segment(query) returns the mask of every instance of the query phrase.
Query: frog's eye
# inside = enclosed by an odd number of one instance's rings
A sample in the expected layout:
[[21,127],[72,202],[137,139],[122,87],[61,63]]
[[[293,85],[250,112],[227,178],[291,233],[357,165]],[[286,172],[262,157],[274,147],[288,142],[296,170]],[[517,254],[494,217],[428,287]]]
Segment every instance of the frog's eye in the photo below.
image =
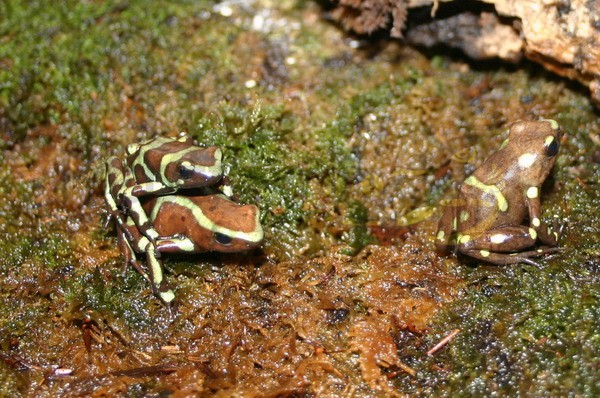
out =
[[558,141],[553,137],[549,136],[546,140],[546,156],[550,157],[554,157],[558,153],[559,145]]
[[223,245],[228,245],[232,243],[232,238],[224,234],[217,232],[214,233],[214,238],[217,243]]
[[177,166],[177,171],[178,173],[182,179],[188,179],[192,177],[193,175],[193,171],[194,169],[189,162],[183,162]]

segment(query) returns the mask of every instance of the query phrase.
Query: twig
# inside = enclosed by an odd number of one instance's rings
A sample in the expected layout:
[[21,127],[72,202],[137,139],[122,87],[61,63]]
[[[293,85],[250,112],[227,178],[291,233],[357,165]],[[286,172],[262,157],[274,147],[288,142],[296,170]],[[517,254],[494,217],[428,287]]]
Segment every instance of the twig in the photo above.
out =
[[460,329],[455,329],[442,339],[433,347],[425,354],[429,356],[432,355],[438,351],[442,348],[460,332]]

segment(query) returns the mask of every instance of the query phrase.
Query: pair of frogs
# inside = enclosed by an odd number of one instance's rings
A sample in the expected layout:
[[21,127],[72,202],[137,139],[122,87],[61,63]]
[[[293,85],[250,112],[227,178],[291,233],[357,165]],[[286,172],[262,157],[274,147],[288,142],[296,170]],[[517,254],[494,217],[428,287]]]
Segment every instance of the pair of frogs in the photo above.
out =
[[[146,254],[150,281],[156,295],[165,303],[171,303],[175,297],[165,283],[159,258],[161,253],[214,251],[231,252],[256,247],[263,238],[258,209],[251,205],[241,206],[229,200],[230,189],[222,183],[221,151],[214,147],[202,149],[189,138],[178,139],[158,138],[140,145],[129,145],[125,162],[117,158],[109,158],[106,184],[106,199],[117,220],[120,246],[127,260],[143,275],[147,275],[135,258],[135,252]],[[508,139],[462,184],[458,197],[447,206],[439,222],[435,243],[439,252],[446,252],[452,245],[459,252],[470,257],[495,264],[535,263],[531,258],[557,251],[558,231],[557,221],[551,227],[541,220],[540,189],[553,167],[558,153],[562,132],[557,121],[546,119],[539,121],[518,121],[510,127]],[[534,250],[538,241],[543,244]]]
[[[257,207],[253,205],[240,205],[231,200],[231,188],[226,184],[222,164],[222,151],[215,147],[202,148],[190,137],[182,136],[178,138],[159,137],[141,144],[132,144],[127,147],[125,159],[114,157],[108,158],[105,185],[105,196],[111,214],[116,220],[119,245],[126,260],[150,281],[154,293],[164,304],[171,305],[176,297],[165,279],[160,258],[163,253],[195,253],[208,251],[233,252],[250,249],[258,246],[263,238],[263,232],[259,219],[260,215]],[[136,254],[146,255],[146,267],[141,266]]]

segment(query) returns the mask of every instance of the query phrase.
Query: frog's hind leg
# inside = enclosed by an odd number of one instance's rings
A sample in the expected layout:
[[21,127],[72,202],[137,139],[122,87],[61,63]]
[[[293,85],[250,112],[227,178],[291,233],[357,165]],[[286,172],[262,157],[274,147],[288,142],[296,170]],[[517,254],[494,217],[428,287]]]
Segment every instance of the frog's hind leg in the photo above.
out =
[[126,211],[142,234],[152,241],[158,238],[158,234],[155,230],[144,209],[138,197],[133,195],[131,192],[131,188],[126,188],[119,193],[118,198],[119,202]]
[[125,261],[123,265],[123,274],[127,271],[128,266],[133,266],[145,279],[149,280],[148,274],[144,269],[141,264],[137,259],[136,253],[130,242],[128,233],[126,233],[127,229],[122,226],[123,225],[118,224],[118,245],[125,258]]
[[516,253],[500,253],[490,252],[486,250],[482,250],[460,251],[470,257],[494,264],[499,265],[509,265],[513,264],[524,263],[540,267],[540,265],[530,258],[535,257],[539,257],[544,255],[558,252],[561,248],[553,247],[538,248],[540,249]]
[[164,304],[171,308],[174,308],[174,303],[175,295],[168,285],[164,277],[163,268],[159,258],[159,254],[156,250],[154,244],[144,237],[140,237],[137,241],[136,247],[137,251],[142,251],[146,253],[148,272],[137,259],[136,252],[123,231],[123,229],[119,229],[118,241],[121,250],[125,257],[125,261],[124,266],[125,268],[129,265],[133,266],[144,278],[150,282],[154,295],[158,297]]
[[454,203],[450,203],[449,205],[445,206],[443,214],[438,223],[438,227],[436,236],[435,241],[436,250],[440,253],[444,253],[448,251],[448,248],[451,244],[450,239],[453,231],[456,230],[457,224],[457,218],[456,218],[458,206]]
[[122,161],[116,157],[113,156],[108,159],[106,163],[106,174],[104,182],[104,193],[105,199],[110,209],[111,215],[115,215],[120,211],[115,199],[118,195],[119,191],[126,185],[126,180],[124,168]]
[[472,239],[471,236],[465,233],[459,235],[457,239],[458,243],[458,251],[470,257],[491,263],[501,265],[506,265],[520,263],[525,263],[533,265],[538,265],[532,258],[559,251],[559,249],[555,247],[542,246],[537,249],[527,250],[535,245],[538,238],[537,232],[532,228],[525,226],[503,226],[478,234],[476,238]]
[[147,258],[147,265],[151,283],[154,294],[167,306],[172,306],[174,302],[175,297],[174,293],[166,281],[163,271],[163,266],[159,259],[159,254],[156,250],[155,246],[152,242],[148,242],[145,250]]
[[[127,186],[133,184],[132,176],[127,173],[122,161],[116,157],[110,157],[106,163],[106,176],[104,186],[105,199],[110,209],[108,217],[106,221],[106,227],[112,217],[116,220],[118,235],[125,234],[126,238],[131,242],[135,241],[131,228],[127,214],[127,209],[119,205],[116,198],[120,197],[120,192]],[[123,254],[127,251],[123,249]],[[120,243],[121,248],[123,248],[122,244]]]

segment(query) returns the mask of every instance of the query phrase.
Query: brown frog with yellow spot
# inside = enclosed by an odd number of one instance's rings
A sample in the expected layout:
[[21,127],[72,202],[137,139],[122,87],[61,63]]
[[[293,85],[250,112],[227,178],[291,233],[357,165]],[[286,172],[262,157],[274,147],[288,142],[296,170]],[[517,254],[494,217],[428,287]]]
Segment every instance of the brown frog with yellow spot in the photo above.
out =
[[[499,265],[522,263],[536,264],[530,258],[557,251],[558,232],[556,220],[553,226],[546,225],[541,219],[540,187],[552,170],[559,149],[562,132],[557,122],[553,120],[545,119],[539,121],[517,121],[510,128],[508,137],[497,152],[493,154],[462,184],[458,198],[447,207],[439,222],[436,243],[437,250],[443,252],[448,249],[452,233],[457,231],[456,242],[456,249],[461,253],[474,258]],[[537,241],[543,244],[534,250]],[[524,225],[524,220],[528,220],[529,225]]]

